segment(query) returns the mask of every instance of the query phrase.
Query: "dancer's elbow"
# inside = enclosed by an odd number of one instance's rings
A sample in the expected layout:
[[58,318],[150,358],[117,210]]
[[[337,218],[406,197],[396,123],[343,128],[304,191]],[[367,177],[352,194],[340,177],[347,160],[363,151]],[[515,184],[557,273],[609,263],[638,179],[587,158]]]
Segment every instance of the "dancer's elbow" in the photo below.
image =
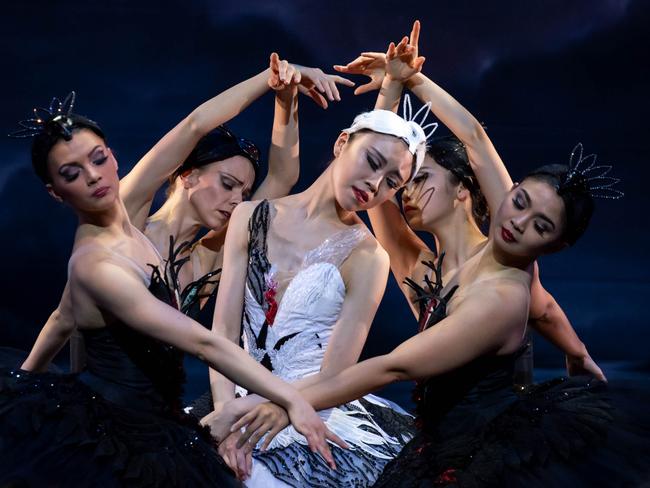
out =
[[207,333],[199,335],[193,342],[194,355],[204,362],[207,363],[211,366],[216,366],[217,359],[223,356],[222,344],[224,339],[218,337],[214,334],[207,331]]
[[383,362],[384,376],[386,384],[390,384],[413,379],[408,366],[408,365],[403,362],[399,354],[391,353],[383,357],[385,358]]

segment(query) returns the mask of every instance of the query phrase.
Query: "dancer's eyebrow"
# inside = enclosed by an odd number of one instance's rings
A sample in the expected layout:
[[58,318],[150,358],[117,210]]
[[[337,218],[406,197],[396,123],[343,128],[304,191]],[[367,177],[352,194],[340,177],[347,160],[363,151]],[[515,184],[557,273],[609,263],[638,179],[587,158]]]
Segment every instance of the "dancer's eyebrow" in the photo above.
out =
[[236,181],[241,187],[242,185],[243,187],[244,183],[236,177],[229,173],[225,171],[221,171],[221,173]]
[[384,155],[380,152],[377,150],[373,148],[369,148],[369,152],[371,152],[373,157],[374,157],[379,160],[379,166],[382,167],[387,166],[388,162]]
[[[76,165],[80,167],[81,163],[77,161],[70,161],[61,165],[60,169],[67,166],[72,166]],[[92,158],[91,157],[97,150],[102,148],[102,146],[100,145],[96,145],[87,155],[88,158]]]
[[88,154],[89,159],[97,150],[98,149],[102,148],[102,146],[100,145],[96,145]]

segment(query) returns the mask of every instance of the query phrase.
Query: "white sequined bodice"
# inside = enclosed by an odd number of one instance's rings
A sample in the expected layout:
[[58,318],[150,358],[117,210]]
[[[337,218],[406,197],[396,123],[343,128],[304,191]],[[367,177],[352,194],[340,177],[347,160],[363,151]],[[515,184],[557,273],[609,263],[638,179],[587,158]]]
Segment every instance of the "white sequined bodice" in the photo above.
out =
[[316,248],[306,254],[299,269],[292,275],[278,271],[273,265],[264,275],[266,290],[273,282],[285,290],[280,298],[272,325],[265,325],[268,306],[266,299],[260,304],[247,281],[243,327],[243,340],[245,348],[257,361],[269,363],[274,374],[288,381],[293,381],[318,372],[334,326],[338,319],[345,296],[346,290],[339,268],[354,248],[368,236],[368,231],[360,224],[331,236]]

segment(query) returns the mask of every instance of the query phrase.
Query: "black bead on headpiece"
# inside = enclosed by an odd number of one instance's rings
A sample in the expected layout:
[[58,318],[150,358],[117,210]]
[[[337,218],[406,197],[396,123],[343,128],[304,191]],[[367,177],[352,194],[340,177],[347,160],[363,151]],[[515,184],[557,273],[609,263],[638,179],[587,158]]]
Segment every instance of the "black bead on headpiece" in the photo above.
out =
[[623,192],[613,187],[622,180],[607,175],[612,169],[612,165],[596,165],[597,155],[591,154],[583,157],[583,145],[579,142],[571,152],[569,163],[569,169],[564,180],[558,189],[558,193],[560,194],[577,189],[584,189],[594,198],[618,199],[624,196]]
[[9,137],[22,138],[33,137],[47,131],[57,132],[67,141],[72,140],[73,122],[71,118],[76,96],[75,92],[71,91],[62,101],[55,97],[51,101],[48,109],[41,107],[37,107],[33,109],[33,117],[20,121],[19,124],[22,128],[14,132],[9,134]]

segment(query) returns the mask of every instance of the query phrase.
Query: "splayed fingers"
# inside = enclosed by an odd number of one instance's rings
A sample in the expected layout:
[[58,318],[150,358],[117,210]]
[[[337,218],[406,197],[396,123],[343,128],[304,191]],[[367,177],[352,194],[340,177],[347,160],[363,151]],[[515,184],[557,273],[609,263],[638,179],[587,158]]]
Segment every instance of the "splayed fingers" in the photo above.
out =
[[314,100],[317,104],[323,108],[327,108],[327,101],[341,101],[339,89],[337,85],[342,85],[350,87],[355,86],[354,82],[341,76],[327,74],[318,68],[312,68],[296,65],[297,69],[301,72],[302,78],[301,84],[303,88],[301,91]]
[[364,52],[358,57],[345,65],[334,65],[334,70],[348,74],[357,74],[369,77],[371,79],[367,83],[358,87],[353,93],[356,95],[379,89],[385,74],[386,64],[386,54],[377,52]]

